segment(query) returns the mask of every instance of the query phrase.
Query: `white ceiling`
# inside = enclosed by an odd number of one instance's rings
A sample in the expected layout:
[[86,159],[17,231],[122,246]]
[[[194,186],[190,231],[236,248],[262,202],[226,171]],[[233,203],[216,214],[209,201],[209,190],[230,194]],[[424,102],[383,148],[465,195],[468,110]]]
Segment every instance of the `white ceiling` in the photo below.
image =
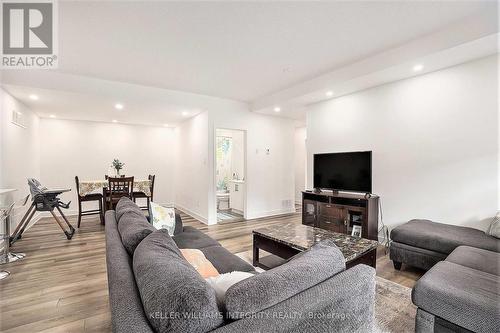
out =
[[[496,21],[496,1],[456,1],[320,2],[135,2],[128,1],[88,2],[60,1],[59,6],[59,68],[56,73],[49,71],[3,71],[3,84],[10,92],[44,116],[57,112],[62,118],[107,121],[117,113],[109,107],[119,101],[127,105],[122,114],[125,122],[144,123],[145,114],[148,118],[147,123],[175,123],[182,120],[181,112],[188,109],[193,114],[202,109],[206,99],[201,94],[250,102],[258,112],[276,103],[285,103],[291,99],[312,92],[310,87],[289,95],[289,91],[327,73],[336,72],[392,49],[397,49],[413,41],[427,38],[452,26],[467,26],[467,19],[475,16],[477,21]],[[433,52],[440,50],[436,45],[454,46],[471,40],[473,33],[466,30],[469,40],[461,40],[451,35],[432,40]],[[26,98],[36,88],[40,95],[47,96],[45,105],[41,100],[35,103]],[[392,65],[403,62],[401,54],[391,57]],[[90,89],[86,85],[107,86],[104,94],[101,89]],[[285,116],[301,118],[303,114],[281,112]],[[74,89],[68,90],[65,82],[72,83]],[[147,89],[151,89],[149,99],[144,98]],[[54,76],[59,84],[53,85]]]
[[410,2],[256,2],[252,3],[210,2],[64,2],[60,3],[60,71],[69,73],[222,97],[245,101],[250,101],[348,63],[361,59],[440,29],[477,11],[495,4],[476,1],[454,2]]
[[[52,117],[73,120],[84,120],[104,122],[110,122],[114,121],[122,123],[159,126],[174,127],[184,119],[182,107],[171,103],[168,99],[155,96],[157,98],[144,98],[143,94],[127,95],[126,103],[121,111],[114,108],[115,103],[124,103],[121,99],[106,95],[98,94],[89,95],[58,90],[49,90],[30,87],[10,85],[3,85],[7,92],[36,111],[38,115],[44,118]],[[191,116],[201,111],[186,108]],[[27,97],[34,94],[40,98],[35,102]]]
[[[40,116],[46,118],[53,116],[62,119],[110,122],[114,120],[122,123],[172,127],[190,117],[204,111],[227,107],[240,108],[249,106],[243,103],[207,96],[119,82],[59,73],[51,71],[34,71],[22,70],[14,75],[6,75],[3,86],[6,91],[32,109]],[[117,110],[114,104],[121,104],[125,107],[121,110]],[[30,95],[38,95],[38,100],[29,99]]]

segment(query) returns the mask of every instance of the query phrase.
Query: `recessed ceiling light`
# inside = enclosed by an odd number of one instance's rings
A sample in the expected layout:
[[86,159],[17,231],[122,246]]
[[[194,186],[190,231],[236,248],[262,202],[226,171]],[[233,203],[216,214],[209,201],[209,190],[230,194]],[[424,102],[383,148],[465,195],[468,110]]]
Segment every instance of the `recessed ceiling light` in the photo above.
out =
[[328,97],[334,96],[333,95],[333,91],[328,91],[324,94]]
[[168,124],[166,123],[162,125],[165,127],[168,127]]
[[113,123],[117,123],[117,120],[112,120]]
[[274,107],[274,111],[276,112],[280,112],[281,110],[281,108],[279,107]]
[[29,95],[29,98],[32,100],[37,100],[40,98],[36,95],[34,94],[30,94],[32,95]]
[[424,66],[422,64],[418,64],[414,66],[413,69],[414,72],[418,72],[422,70],[423,70]]
[[56,116],[52,114],[48,116],[51,118],[56,118]]
[[116,105],[115,103],[115,108],[118,110],[122,110],[124,108],[123,104],[117,103]]
[[182,116],[187,116],[190,114],[186,111],[183,111],[182,114]]

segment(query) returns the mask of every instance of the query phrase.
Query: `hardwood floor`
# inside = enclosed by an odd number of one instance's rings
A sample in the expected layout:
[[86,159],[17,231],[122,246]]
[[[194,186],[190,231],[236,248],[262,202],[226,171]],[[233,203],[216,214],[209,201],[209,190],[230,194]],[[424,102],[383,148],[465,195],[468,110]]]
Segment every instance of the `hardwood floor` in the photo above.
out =
[[[98,218],[87,218],[82,220],[81,227],[75,234],[72,240],[68,241],[52,219],[43,219],[25,233],[22,239],[15,243],[11,251],[26,253],[27,257],[20,261],[0,266],[0,269],[10,271],[12,276],[0,281],[0,331],[5,332],[110,332],[111,328],[108,295],[105,256],[105,240],[104,227],[100,225]],[[250,257],[252,242],[251,231],[256,228],[288,222],[300,223],[301,216],[298,214],[208,226],[181,212],[184,225],[194,226],[217,240],[232,253],[244,253]],[[411,287],[424,272],[403,267],[403,271],[396,271],[381,246],[377,256],[377,275],[400,284]],[[76,218],[70,217],[71,223],[76,226]]]

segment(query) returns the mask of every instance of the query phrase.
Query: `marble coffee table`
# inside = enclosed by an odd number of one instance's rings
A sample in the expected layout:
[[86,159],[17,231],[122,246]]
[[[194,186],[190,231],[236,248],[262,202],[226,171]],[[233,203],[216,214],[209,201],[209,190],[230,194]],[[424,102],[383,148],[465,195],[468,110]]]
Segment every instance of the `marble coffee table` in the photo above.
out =
[[[308,249],[316,243],[329,238],[342,252],[346,260],[346,267],[350,268],[358,264],[365,264],[376,268],[376,250],[379,242],[371,240],[330,231],[322,229],[295,223],[284,224],[253,230],[253,266],[265,269],[269,269],[281,264],[287,259],[299,253]],[[259,256],[259,250],[264,250],[272,255],[261,258]]]

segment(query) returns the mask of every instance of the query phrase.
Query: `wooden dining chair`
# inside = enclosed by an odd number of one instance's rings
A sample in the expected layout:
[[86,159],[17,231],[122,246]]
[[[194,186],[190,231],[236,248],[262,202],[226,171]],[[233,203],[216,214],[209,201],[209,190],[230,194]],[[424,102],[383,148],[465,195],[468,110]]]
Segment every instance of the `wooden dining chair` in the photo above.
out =
[[[107,175],[104,176],[106,181],[107,179],[108,181],[109,176]],[[124,178],[126,176],[124,175],[120,175],[121,178]]]
[[[107,196],[109,196],[109,191],[107,187],[103,187],[102,193],[104,200],[105,203],[106,201]],[[109,177],[106,173],[104,176],[105,180],[108,180]],[[105,211],[108,210],[108,207],[106,203],[105,206]],[[121,178],[123,178],[126,176],[124,175],[120,175]]]
[[[101,224],[104,224],[103,203],[103,195],[99,193],[92,193],[85,195],[80,195],[79,186],[80,188],[79,180],[78,176],[75,176],[76,189],[78,200],[78,215],[77,228],[80,228],[80,225],[82,216],[95,215],[100,214],[100,220]],[[82,202],[91,202],[93,201],[98,201],[99,209],[95,209],[85,210],[82,209]]]
[[149,212],[150,202],[154,200],[153,199],[155,176],[156,175],[148,175],[148,179],[150,182],[150,196],[146,195],[146,193],[137,191],[133,192],[133,199],[135,203],[137,198],[145,198],[147,202],[147,206],[141,206],[139,207],[143,210],[148,210]]
[[127,197],[133,200],[133,191],[134,177],[108,177],[108,186],[106,194],[106,205],[108,209],[113,209],[116,204],[120,199],[122,197]]

